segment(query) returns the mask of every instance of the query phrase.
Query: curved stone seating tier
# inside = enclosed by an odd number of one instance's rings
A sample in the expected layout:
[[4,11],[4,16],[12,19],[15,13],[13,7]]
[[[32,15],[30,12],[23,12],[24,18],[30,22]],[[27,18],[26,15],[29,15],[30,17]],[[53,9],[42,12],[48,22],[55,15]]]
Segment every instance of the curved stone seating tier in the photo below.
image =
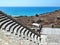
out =
[[1,29],[10,33],[10,34],[14,34],[16,36],[22,37],[24,38],[22,39],[27,38],[27,40],[29,40],[33,42],[34,40],[34,43],[40,43],[40,35],[36,33],[32,30],[30,29],[18,22],[10,16],[7,15],[3,13],[3,15],[1,12],[0,17],[0,29]]

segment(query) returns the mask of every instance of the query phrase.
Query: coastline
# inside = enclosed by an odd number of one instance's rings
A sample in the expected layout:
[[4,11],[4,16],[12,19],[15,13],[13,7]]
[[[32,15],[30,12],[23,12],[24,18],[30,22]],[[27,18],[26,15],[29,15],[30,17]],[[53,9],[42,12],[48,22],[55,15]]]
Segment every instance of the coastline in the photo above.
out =
[[9,15],[14,16],[36,16],[34,15],[38,14],[41,15],[39,14],[44,14],[50,12],[54,12],[55,10],[59,10],[60,8],[60,7],[0,7],[0,10],[4,12]]

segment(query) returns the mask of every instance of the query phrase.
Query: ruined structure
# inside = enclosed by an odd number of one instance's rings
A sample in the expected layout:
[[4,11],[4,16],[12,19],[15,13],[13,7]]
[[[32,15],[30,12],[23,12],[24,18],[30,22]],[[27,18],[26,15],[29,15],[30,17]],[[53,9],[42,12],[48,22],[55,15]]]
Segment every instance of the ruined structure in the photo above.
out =
[[[10,16],[9,17],[6,13],[5,15],[1,10],[0,13],[0,31],[3,30],[18,37],[22,37],[22,39],[26,40],[30,40],[28,41],[35,43],[36,44],[40,44],[40,35],[37,33],[36,33],[32,30],[26,27],[18,22]],[[28,43],[30,42],[26,42]],[[26,45],[25,43],[24,45]],[[24,43],[24,42],[23,41],[23,43]],[[32,43],[32,45],[33,45],[33,44]]]

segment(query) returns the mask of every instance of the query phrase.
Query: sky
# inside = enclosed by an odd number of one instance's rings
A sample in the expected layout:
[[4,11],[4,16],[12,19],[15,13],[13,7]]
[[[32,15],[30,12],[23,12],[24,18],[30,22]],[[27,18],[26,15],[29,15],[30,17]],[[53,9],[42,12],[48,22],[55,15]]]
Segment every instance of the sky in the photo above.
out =
[[58,7],[56,6],[60,7],[60,0],[0,0],[0,7],[3,6],[3,7],[6,6],[14,6],[18,7],[25,6],[29,7],[32,6],[39,6],[37,7],[44,6],[49,6]]

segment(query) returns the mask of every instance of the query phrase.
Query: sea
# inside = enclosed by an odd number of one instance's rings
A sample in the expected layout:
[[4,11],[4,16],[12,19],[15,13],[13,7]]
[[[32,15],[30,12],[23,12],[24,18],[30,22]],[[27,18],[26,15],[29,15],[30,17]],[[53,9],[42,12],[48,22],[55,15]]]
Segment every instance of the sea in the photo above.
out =
[[0,7],[0,11],[1,11],[11,16],[35,16],[37,14],[42,14],[46,13],[53,12],[56,10],[60,10],[60,7]]

